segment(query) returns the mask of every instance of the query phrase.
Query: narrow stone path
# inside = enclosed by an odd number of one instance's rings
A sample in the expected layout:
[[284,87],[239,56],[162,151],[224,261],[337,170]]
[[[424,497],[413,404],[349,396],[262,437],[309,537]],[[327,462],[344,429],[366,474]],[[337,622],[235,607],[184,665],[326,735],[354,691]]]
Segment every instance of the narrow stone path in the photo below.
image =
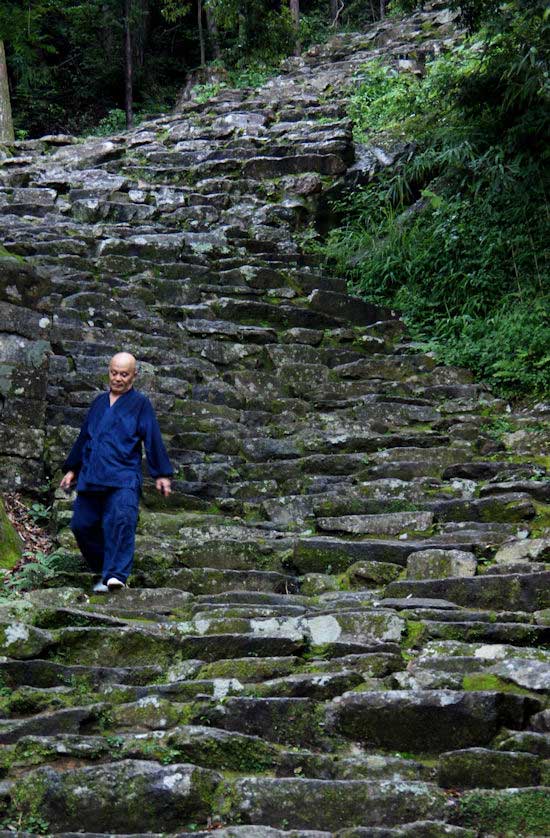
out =
[[4,254],[0,250],[0,463],[2,487],[34,490],[57,471],[114,352],[124,347],[142,359],[140,383],[155,403],[177,474],[169,502],[145,487],[132,587],[115,595],[95,597],[67,527],[71,504],[59,493],[55,511],[66,558],[46,585],[0,604],[0,735],[4,834],[205,835],[215,827],[221,838],[406,836],[550,834],[547,792],[550,750],[549,602],[550,510],[547,404],[515,414],[461,369],[442,367],[412,344],[395,314],[348,296],[343,279],[326,274],[316,256],[302,252],[299,233],[324,212],[327,193],[337,183],[391,162],[386,149],[355,149],[344,101],[367,59],[379,54],[405,72],[459,38],[449,13],[434,9],[317,47],[260,90],[223,91],[206,104],[185,103],[179,113],[146,122],[129,134],[83,142],[56,136],[14,145],[0,167]]

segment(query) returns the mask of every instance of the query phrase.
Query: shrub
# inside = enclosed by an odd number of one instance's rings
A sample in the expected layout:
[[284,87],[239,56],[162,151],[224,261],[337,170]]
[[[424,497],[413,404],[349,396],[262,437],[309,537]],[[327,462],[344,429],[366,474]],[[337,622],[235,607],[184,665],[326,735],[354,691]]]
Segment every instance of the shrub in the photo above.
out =
[[547,269],[547,185],[543,138],[549,124],[546,35],[550,32],[549,17],[542,14],[535,3],[528,11],[518,12],[494,29],[428,65],[424,79],[399,75],[375,61],[367,66],[367,76],[351,100],[350,110],[357,140],[368,141],[382,131],[384,141],[406,138],[414,142],[415,153],[403,158],[392,174],[381,174],[371,184],[344,197],[334,208],[346,222],[328,235],[322,250],[348,277],[352,289],[368,299],[400,309],[414,337],[430,346],[443,361],[467,366],[506,396],[544,396],[550,394],[550,286]]

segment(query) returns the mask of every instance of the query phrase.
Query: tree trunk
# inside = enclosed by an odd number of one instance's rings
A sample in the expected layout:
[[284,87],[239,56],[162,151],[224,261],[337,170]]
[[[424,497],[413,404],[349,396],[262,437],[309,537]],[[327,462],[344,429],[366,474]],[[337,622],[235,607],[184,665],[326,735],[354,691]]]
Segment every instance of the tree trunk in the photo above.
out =
[[215,59],[219,59],[221,56],[218,28],[214,15],[209,7],[207,2],[204,7],[209,38]]
[[125,86],[125,101],[126,127],[131,128],[133,124],[133,73],[132,50],[131,23],[131,4],[132,0],[124,0],[124,35],[125,59],[124,64]]
[[202,0],[197,0],[197,16],[199,37],[200,53],[200,66],[204,67],[206,63],[205,44],[204,35],[203,22],[202,18],[203,12]]
[[3,41],[0,40],[0,142],[8,142],[13,141],[14,137],[8,75]]
[[384,19],[386,14],[386,0],[380,0],[380,19]]
[[146,47],[149,39],[150,19],[149,0],[140,0],[137,4],[137,15],[134,8],[134,18],[132,30],[132,51],[135,68],[142,69],[144,65]]
[[330,0],[330,13],[331,25],[336,26],[338,25],[337,18],[338,20],[338,0]]
[[294,55],[299,56],[301,53],[301,46],[299,33],[300,19],[300,13],[299,0],[290,0],[290,10],[295,34]]
[[238,10],[238,46],[241,50],[245,48],[247,37],[247,23],[246,25],[247,15],[246,0],[240,0]]

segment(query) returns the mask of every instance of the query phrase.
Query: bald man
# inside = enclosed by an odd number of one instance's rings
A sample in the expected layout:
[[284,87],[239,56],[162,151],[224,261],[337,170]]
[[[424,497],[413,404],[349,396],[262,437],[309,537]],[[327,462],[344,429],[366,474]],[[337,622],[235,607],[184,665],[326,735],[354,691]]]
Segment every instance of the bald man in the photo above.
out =
[[132,388],[138,371],[135,356],[125,352],[114,355],[109,364],[109,391],[101,394],[92,403],[79,435],[63,466],[65,473],[60,485],[67,492],[76,480],[77,493],[71,526],[81,551],[91,570],[101,577],[93,591],[105,592],[123,588],[132,569],[135,537],[142,480],[141,462],[143,442],[150,474],[156,481],[156,489],[165,496],[170,495],[173,470],[164,445],[154,410],[148,397]]

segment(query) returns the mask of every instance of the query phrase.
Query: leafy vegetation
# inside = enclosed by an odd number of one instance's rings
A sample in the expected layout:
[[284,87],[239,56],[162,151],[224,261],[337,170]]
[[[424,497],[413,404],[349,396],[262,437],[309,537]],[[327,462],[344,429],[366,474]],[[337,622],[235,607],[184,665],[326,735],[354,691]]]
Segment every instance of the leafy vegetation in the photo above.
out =
[[[43,585],[62,570],[71,569],[66,554],[61,548],[47,553],[39,551],[33,552],[26,552],[22,555],[24,560],[12,574],[4,580],[4,586],[7,591],[23,592]],[[78,569],[78,563],[75,568]]]
[[[423,78],[397,73],[380,64],[372,62],[350,105],[357,140],[401,148],[401,161],[391,174],[381,174],[370,184],[341,199],[335,209],[347,222],[330,233],[322,249],[348,277],[353,290],[371,301],[388,304],[402,312],[413,336],[445,362],[467,366],[504,396],[546,396],[550,391],[550,289],[547,260],[548,201],[545,139],[548,133],[548,49],[550,17],[537,2],[523,5],[511,4],[484,19],[485,27],[461,47],[429,64]],[[469,9],[469,20],[479,23],[480,18]]]

